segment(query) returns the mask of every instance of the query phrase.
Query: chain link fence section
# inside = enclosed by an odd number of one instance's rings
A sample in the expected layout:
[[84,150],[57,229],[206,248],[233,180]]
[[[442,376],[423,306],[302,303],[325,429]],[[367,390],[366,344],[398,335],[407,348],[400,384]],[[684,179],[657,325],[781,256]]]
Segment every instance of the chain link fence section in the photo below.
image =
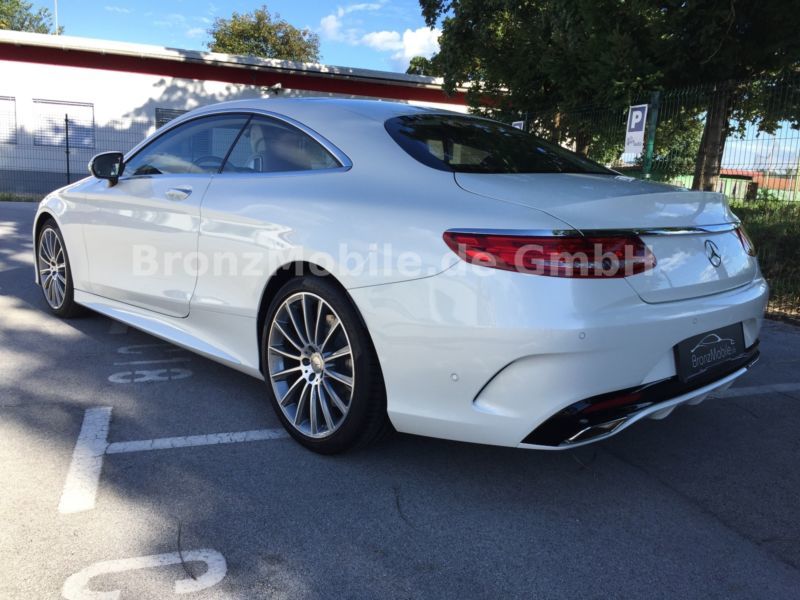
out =
[[[14,98],[0,96],[0,200],[39,200],[53,190],[88,176],[87,166],[93,155],[107,151],[128,151],[155,129],[155,123],[147,121],[114,120],[101,125],[96,122],[93,104],[40,99],[34,99],[30,106],[20,107]],[[25,110],[28,118],[24,121],[19,118],[21,110]]]

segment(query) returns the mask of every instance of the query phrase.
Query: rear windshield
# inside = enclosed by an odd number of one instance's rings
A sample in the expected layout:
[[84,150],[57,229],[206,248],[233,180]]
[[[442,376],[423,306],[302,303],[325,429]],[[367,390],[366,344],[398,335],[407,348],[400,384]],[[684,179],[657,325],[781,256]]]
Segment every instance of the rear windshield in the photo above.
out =
[[419,161],[435,169],[456,172],[481,173],[579,173],[616,174],[611,170],[571,152],[522,131],[495,121],[474,117],[436,114],[398,116],[385,122],[385,126],[389,134],[406,152]]

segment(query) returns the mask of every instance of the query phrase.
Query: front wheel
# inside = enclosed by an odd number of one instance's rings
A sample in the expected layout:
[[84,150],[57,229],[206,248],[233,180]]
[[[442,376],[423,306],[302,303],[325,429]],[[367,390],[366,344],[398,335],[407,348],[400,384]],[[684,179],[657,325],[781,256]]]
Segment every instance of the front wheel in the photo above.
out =
[[45,300],[51,312],[56,315],[63,318],[70,318],[81,314],[82,308],[74,302],[74,291],[69,260],[64,240],[58,227],[53,220],[48,220],[39,233],[36,245],[36,261],[39,277],[39,282]]
[[333,454],[374,441],[387,427],[384,385],[376,355],[366,329],[346,293],[329,278],[306,277],[289,281],[279,291],[270,304],[262,336],[262,363],[271,402],[284,427],[297,441],[315,452]]

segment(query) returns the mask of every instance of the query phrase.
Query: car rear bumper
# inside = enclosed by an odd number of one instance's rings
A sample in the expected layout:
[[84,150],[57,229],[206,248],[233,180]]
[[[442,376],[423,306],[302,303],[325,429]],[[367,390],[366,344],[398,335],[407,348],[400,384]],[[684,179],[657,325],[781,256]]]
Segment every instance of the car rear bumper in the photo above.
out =
[[605,439],[617,434],[643,418],[660,419],[667,417],[675,407],[684,404],[697,405],[709,396],[721,394],[758,362],[759,354],[756,343],[739,362],[739,366],[703,385],[684,386],[675,378],[603,395],[578,402],[560,411],[541,424],[522,441],[521,447],[553,450],[570,449]]
[[[692,336],[734,323],[743,323],[746,348],[755,347],[768,294],[767,284],[759,277],[741,288],[711,296],[657,304],[645,304],[623,279],[587,280],[553,278],[490,270],[468,265],[459,265],[460,271],[407,282],[349,290],[367,324],[377,350],[387,388],[387,407],[390,419],[398,431],[462,441],[531,448],[562,448],[568,446],[531,443],[530,434],[552,417],[577,402],[619,390],[627,390],[676,378],[674,345]],[[709,393],[724,388],[745,372],[749,365],[697,389],[685,391],[629,414],[626,420],[591,438],[572,442],[568,448],[614,435],[644,417],[661,417],[679,404],[701,401]]]

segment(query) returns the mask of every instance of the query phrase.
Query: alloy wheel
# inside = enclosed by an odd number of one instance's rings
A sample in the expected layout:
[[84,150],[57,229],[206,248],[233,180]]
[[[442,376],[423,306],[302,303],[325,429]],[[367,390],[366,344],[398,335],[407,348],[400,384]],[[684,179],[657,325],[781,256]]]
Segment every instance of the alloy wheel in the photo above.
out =
[[57,310],[63,305],[66,294],[67,284],[66,260],[62,244],[54,229],[47,227],[40,236],[37,257],[40,281],[46,300],[52,309]]
[[303,435],[315,438],[327,437],[336,432],[345,420],[352,402],[355,381],[354,364],[350,341],[344,325],[331,305],[318,295],[308,292],[298,292],[286,298],[276,311],[269,330],[267,354],[267,365],[271,385],[281,410],[291,425]]

